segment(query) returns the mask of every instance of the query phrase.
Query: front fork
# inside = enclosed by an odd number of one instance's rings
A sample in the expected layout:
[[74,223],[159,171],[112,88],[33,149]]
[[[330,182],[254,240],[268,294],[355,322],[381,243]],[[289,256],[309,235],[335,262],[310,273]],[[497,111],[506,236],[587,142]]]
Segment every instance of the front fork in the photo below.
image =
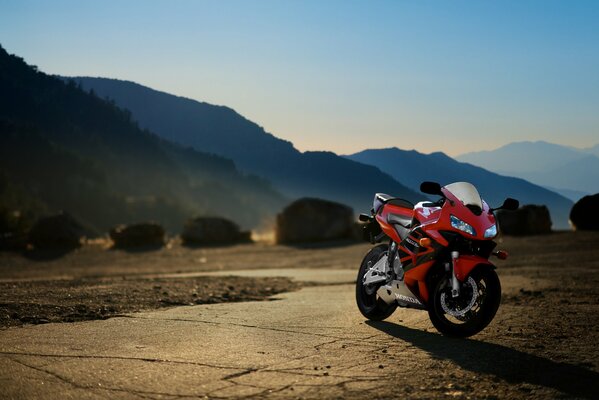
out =
[[459,257],[459,252],[455,251],[452,251],[451,254],[452,263],[451,264],[451,281],[452,291],[451,289],[452,297],[454,298],[459,296],[459,281],[455,273],[457,260]]

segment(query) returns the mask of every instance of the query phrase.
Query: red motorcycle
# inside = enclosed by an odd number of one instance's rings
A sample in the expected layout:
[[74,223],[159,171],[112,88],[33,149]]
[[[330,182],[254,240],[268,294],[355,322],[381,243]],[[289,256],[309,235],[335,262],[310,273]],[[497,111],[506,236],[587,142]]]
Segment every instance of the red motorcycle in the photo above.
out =
[[441,196],[439,200],[422,202],[415,205],[405,200],[380,193],[376,194],[370,215],[360,214],[360,220],[366,223],[364,230],[372,244],[388,239],[388,244],[378,244],[367,253],[361,264],[356,283],[356,300],[360,312],[369,320],[382,320],[390,316],[398,306],[427,310],[432,323],[438,331],[448,336],[465,337],[472,336],[486,327],[494,317],[500,304],[501,286],[493,264],[489,260],[491,254],[505,260],[508,254],[504,251],[494,251],[496,244],[493,240],[498,233],[494,211],[499,209],[514,210],[519,207],[519,201],[508,197],[500,207],[490,208],[472,184],[464,182],[453,183],[445,186],[432,182],[423,182],[419,188],[423,193]]

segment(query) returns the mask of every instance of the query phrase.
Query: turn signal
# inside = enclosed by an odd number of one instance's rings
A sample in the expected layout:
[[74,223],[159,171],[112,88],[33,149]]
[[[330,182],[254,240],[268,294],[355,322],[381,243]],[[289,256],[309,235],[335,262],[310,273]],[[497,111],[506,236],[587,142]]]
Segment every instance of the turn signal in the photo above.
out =
[[422,247],[429,247],[431,244],[431,239],[429,238],[421,238],[419,241],[419,245]]
[[508,252],[504,250],[500,250],[494,253],[499,259],[504,260],[508,258]]

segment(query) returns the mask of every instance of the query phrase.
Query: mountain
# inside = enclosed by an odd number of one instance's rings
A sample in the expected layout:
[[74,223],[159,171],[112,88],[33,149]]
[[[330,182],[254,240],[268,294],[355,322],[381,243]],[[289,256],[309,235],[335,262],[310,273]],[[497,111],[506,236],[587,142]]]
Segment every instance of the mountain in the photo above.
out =
[[588,153],[599,157],[599,144],[596,145],[588,148],[582,150]]
[[[78,87],[74,81],[67,82],[45,74],[26,64],[23,59],[9,54],[0,46],[0,173],[7,180],[0,188],[21,193],[26,197],[36,199],[37,209],[43,208],[48,211],[63,209],[100,231],[104,231],[112,225],[150,219],[159,221],[172,231],[179,231],[184,220],[194,214],[216,214],[229,217],[246,227],[256,225],[287,202],[265,179],[240,173],[231,160],[170,142],[138,126],[129,112]],[[0,199],[15,198],[11,193],[0,193]]]
[[559,166],[542,171],[529,172],[518,174],[527,179],[545,186],[557,187],[561,190],[565,189],[590,193],[599,193],[599,157],[592,155],[586,155],[578,159],[571,161]]
[[541,141],[533,142],[529,141],[510,143],[495,150],[487,151],[482,151],[467,153],[456,157],[456,160],[480,166],[486,169],[500,173],[520,173],[542,171],[555,168],[567,163],[578,159],[585,155],[581,150],[573,148]]
[[465,181],[470,182],[476,186],[484,199],[492,206],[499,206],[507,196],[518,199],[522,204],[546,204],[551,212],[554,228],[567,230],[569,213],[573,202],[562,196],[544,188],[518,178],[503,176],[470,164],[459,162],[440,152],[429,154],[423,154],[414,150],[408,151],[395,148],[365,150],[346,157],[351,159],[376,166],[382,170],[387,172],[410,187],[417,188],[422,181],[428,180],[446,184],[458,181]]
[[544,187],[549,190],[559,194],[573,201],[574,202],[576,202],[583,197],[591,194],[591,193],[583,191],[572,190],[568,189],[561,189],[548,186]]
[[117,105],[131,111],[133,117],[142,128],[146,128],[172,141],[233,159],[236,165],[242,170],[265,177],[286,195],[293,198],[303,196],[321,197],[351,205],[356,210],[369,210],[374,192],[386,192],[414,201],[424,196],[404,186],[377,168],[347,159],[330,152],[300,152],[290,143],[265,132],[263,128],[245,118],[230,108],[212,105],[154,90],[132,82],[102,78],[77,77],[64,79],[73,79],[86,90],[92,90],[101,97],[110,99]]
[[558,191],[590,192],[594,193],[599,192],[599,145],[588,149],[579,149],[540,141],[538,142],[518,142],[509,144],[495,150],[469,153],[456,157],[458,161],[467,162],[498,173],[519,177],[544,186],[554,188]]

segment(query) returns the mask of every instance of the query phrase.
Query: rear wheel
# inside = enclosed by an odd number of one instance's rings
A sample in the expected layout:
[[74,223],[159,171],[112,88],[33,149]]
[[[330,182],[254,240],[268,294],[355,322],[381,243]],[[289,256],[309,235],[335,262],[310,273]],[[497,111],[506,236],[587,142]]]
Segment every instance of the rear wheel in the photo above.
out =
[[499,280],[495,271],[489,268],[478,268],[473,271],[461,285],[459,297],[453,298],[451,294],[451,284],[448,279],[443,279],[438,282],[433,292],[432,301],[429,311],[429,316],[436,329],[444,335],[458,337],[469,337],[481,331],[492,321],[500,304],[501,288]]
[[380,258],[387,254],[389,245],[381,244],[374,247],[367,253],[362,262],[358,274],[356,284],[356,301],[359,309],[363,316],[370,320],[380,321],[388,317],[396,310],[397,306],[395,302],[388,304],[378,297],[376,293],[379,285],[363,285],[363,278],[366,273]]

